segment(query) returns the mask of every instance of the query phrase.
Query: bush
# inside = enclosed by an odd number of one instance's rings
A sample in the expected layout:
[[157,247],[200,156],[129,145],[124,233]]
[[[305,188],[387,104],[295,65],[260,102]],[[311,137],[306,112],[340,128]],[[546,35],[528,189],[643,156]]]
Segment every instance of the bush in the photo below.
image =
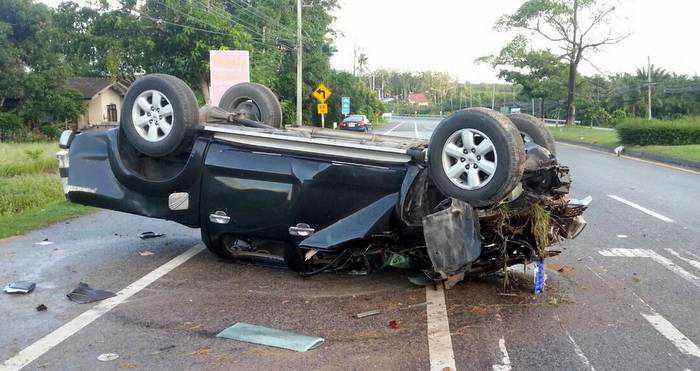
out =
[[700,144],[700,117],[691,117],[672,121],[656,120],[650,121],[638,118],[628,119],[624,119],[619,123],[615,127],[623,144],[644,146],[651,145],[679,145]]

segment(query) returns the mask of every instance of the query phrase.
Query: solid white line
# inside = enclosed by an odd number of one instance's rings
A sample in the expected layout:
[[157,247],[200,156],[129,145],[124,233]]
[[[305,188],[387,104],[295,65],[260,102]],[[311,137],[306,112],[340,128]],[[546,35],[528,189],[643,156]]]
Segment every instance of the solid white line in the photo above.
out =
[[661,220],[668,223],[673,223],[673,220],[665,216],[643,207],[637,204],[627,200],[615,195],[609,195],[607,196],[627,205],[637,209],[648,215],[652,216]]
[[414,122],[414,131],[416,138],[420,138],[418,129],[418,125],[417,122]]
[[614,248],[607,250],[601,250],[597,252],[601,255],[608,257],[633,257],[650,258],[672,272],[692,283],[698,287],[700,287],[700,279],[696,276],[677,265],[667,258],[649,249],[628,249]]
[[444,290],[442,285],[437,285],[437,290],[432,287],[426,287],[427,317],[427,332],[430,363],[430,371],[441,371],[447,368],[451,370],[456,370],[454,355],[445,300]]
[[13,357],[5,361],[0,367],[1,371],[19,370],[38,358],[65,340],[93,322],[106,313],[166,274],[184,263],[204,249],[203,244],[198,244],[151,272],[147,274],[140,279],[118,292],[116,296],[105,300],[75,318],[29,346],[25,348]]
[[700,348],[683,334],[674,326],[659,314],[648,314],[640,313],[655,329],[670,341],[678,348],[681,353],[694,356],[700,358]]
[[666,248],[665,250],[667,251],[678,258],[684,261],[692,266],[697,269],[700,269],[700,262],[695,260],[683,257],[678,253],[674,250],[670,248]]
[[511,363],[505,343],[505,341],[502,337],[499,341],[499,348],[502,354],[501,364],[492,365],[492,369],[495,371],[508,371],[512,369]]
[[401,126],[404,123],[400,123],[398,124],[389,130],[383,133],[384,135],[388,135],[389,134]]
[[[653,165],[684,172],[693,174],[700,175],[700,172],[689,169],[684,168],[675,166],[660,162],[642,159],[636,157],[621,155],[620,158],[626,159]],[[562,145],[574,147],[593,152],[596,152],[614,157],[619,157],[613,153],[595,149],[579,145],[557,141],[557,145]]]

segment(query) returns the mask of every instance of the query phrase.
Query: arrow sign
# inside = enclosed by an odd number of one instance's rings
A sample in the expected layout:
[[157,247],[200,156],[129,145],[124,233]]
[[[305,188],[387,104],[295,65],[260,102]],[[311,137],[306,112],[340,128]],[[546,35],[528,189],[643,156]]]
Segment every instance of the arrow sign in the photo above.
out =
[[312,96],[320,103],[324,103],[329,99],[333,92],[324,85],[322,83],[318,85],[318,87],[312,92]]

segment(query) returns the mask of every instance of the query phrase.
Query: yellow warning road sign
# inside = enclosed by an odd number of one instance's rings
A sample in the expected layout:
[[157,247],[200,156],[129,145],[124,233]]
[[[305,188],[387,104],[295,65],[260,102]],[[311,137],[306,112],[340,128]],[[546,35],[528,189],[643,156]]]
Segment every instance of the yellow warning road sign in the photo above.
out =
[[318,113],[320,115],[324,115],[328,114],[328,105],[325,103],[319,103],[317,107]]
[[325,103],[329,98],[332,94],[332,91],[325,86],[325,85],[321,83],[318,86],[313,92],[312,95],[319,103]]

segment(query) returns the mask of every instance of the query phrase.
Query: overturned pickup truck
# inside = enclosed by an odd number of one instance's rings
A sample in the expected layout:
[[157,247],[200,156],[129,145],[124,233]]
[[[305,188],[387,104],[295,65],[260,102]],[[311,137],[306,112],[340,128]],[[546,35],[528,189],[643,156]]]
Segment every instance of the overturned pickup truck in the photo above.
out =
[[71,202],[173,221],[201,230],[202,239],[208,249],[222,258],[283,263],[307,277],[325,271],[342,271],[363,274],[388,267],[407,268],[433,282],[446,281],[449,287],[469,275],[496,271],[515,264],[536,262],[559,253],[548,249],[565,238],[575,238],[586,225],[582,217],[588,203],[569,199],[570,170],[556,162],[554,141],[544,125],[534,117],[518,114],[507,117],[490,109],[477,108],[458,111],[438,125],[430,141],[305,127],[282,127],[279,101],[269,89],[257,84],[239,84],[228,89],[219,106],[199,108],[191,88],[175,76],[147,74],[132,85],[125,96],[119,128],[101,132],[64,132],[60,139],[59,165],[66,195]]

